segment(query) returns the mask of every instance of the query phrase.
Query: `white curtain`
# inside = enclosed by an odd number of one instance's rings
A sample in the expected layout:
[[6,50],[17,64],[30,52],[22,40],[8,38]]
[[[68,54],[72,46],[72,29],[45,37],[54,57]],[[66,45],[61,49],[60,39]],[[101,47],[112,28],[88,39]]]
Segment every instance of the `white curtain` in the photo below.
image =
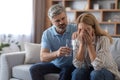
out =
[[[10,43],[10,47],[12,43],[13,45],[13,43],[18,45],[22,45],[22,43],[27,42],[34,42],[33,36],[34,37],[33,18],[33,0],[0,0],[0,44],[3,43]],[[11,49],[13,51],[16,51],[15,48],[13,50]],[[19,50],[21,50],[20,48]],[[9,50],[8,51],[9,53]]]

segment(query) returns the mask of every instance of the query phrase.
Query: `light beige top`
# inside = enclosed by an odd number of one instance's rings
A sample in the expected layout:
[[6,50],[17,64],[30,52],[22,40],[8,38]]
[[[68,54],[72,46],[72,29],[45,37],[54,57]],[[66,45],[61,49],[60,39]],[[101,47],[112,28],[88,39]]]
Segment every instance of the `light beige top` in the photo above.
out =
[[[111,54],[110,53],[110,49],[109,51],[110,47],[110,41],[108,37],[102,36],[98,38],[96,44],[96,51],[97,55],[95,59],[91,64],[94,68],[94,70],[100,70],[101,68],[105,68],[110,71],[115,75],[116,79],[114,80],[120,80],[120,72],[118,71],[118,67],[114,60],[113,59]],[[73,65],[77,68],[81,68],[81,67],[84,62],[82,62],[78,61],[75,57],[77,52],[79,48],[79,44],[80,42],[76,39],[72,41],[74,42],[73,46]]]

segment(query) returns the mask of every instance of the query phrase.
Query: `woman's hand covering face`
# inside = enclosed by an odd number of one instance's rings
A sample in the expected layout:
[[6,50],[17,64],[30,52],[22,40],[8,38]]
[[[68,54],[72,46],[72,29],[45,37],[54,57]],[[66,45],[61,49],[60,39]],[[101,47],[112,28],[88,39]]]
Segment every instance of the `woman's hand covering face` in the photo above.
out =
[[92,42],[94,38],[94,31],[92,27],[92,26],[82,23],[81,22],[78,26],[77,37],[79,41],[80,39],[80,42],[84,44],[84,43],[88,44],[92,44]]

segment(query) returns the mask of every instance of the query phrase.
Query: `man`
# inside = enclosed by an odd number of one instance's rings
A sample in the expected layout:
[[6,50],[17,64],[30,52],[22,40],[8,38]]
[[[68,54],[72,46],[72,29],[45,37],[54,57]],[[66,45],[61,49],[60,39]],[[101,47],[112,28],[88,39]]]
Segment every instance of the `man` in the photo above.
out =
[[67,47],[66,44],[66,40],[71,40],[71,37],[72,33],[76,31],[77,29],[77,25],[73,24],[68,24],[67,19],[67,17],[66,12],[64,7],[58,4],[55,5],[53,5],[48,11],[48,15],[53,25],[49,28],[43,32],[41,43],[41,51],[40,58],[43,63],[39,63],[34,65],[30,68],[31,76],[32,76],[32,80],[44,80],[44,75],[48,74],[49,73],[60,73],[60,77],[59,80],[71,80],[71,72],[72,72],[74,68],[72,64],[72,56],[65,56],[68,55],[71,53],[71,48]]

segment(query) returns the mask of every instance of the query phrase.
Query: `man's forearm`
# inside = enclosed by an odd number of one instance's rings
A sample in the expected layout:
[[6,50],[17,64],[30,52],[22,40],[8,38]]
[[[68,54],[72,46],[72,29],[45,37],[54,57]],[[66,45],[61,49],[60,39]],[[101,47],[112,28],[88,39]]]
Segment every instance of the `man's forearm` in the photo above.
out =
[[49,52],[45,52],[41,54],[40,55],[40,60],[43,62],[49,62],[57,58],[58,56],[57,55],[57,51],[52,52],[51,53]]

